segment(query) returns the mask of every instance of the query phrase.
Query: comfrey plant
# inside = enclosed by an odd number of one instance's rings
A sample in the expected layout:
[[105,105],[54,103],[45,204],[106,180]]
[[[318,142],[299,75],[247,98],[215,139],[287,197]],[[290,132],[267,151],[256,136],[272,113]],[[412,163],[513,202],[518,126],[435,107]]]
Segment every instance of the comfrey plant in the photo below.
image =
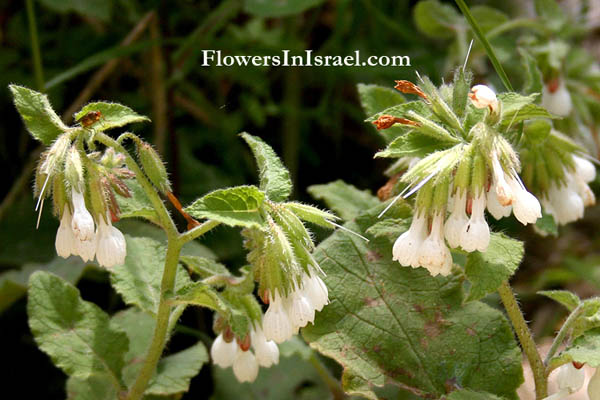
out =
[[[315,248],[312,235],[303,221],[329,229],[337,225],[335,215],[303,203],[286,201],[292,189],[289,174],[273,150],[258,138],[245,133],[240,136],[249,144],[259,166],[261,187],[248,185],[217,190],[202,197],[184,209],[172,192],[167,171],[158,153],[137,135],[126,131],[115,140],[104,131],[149,119],[118,103],[92,102],[75,115],[75,126],[64,125],[51,107],[46,96],[23,87],[10,85],[15,104],[29,132],[48,147],[39,160],[33,192],[38,199],[37,210],[42,213],[45,200],[51,199],[54,213],[61,222],[56,235],[56,253],[63,258],[75,256],[109,270],[112,285],[130,307],[112,318],[94,305],[81,299],[76,288],[58,276],[45,272],[31,275],[28,307],[31,329],[39,345],[69,377],[67,388],[70,398],[78,398],[85,393],[96,393],[96,387],[102,387],[103,398],[139,399],[149,395],[171,396],[186,391],[190,381],[206,360],[206,351],[201,341],[185,351],[160,358],[181,313],[190,304],[215,310],[214,329],[216,336],[210,351],[213,363],[222,368],[231,367],[238,382],[252,382],[258,377],[259,367],[267,368],[279,363],[279,345],[291,338],[303,327],[314,322],[315,314],[329,303],[328,289],[322,279],[325,275],[312,255]],[[190,250],[191,242],[221,224],[241,228],[248,254],[248,263],[237,276],[213,259],[197,255],[208,250]],[[125,234],[113,224],[122,218],[144,218],[164,231],[167,240]],[[167,198],[187,222],[187,230],[180,231],[167,209]],[[260,299],[268,306],[265,314],[254,293],[256,283]],[[133,144],[132,153],[123,145],[126,141]]]

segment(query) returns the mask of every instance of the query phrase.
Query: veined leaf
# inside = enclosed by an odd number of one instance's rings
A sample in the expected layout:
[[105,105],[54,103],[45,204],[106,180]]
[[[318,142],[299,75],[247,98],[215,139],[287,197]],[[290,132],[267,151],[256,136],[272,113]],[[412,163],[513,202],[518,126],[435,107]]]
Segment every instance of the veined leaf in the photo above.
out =
[[536,293],[545,296],[559,303],[565,307],[571,312],[581,303],[581,301],[578,296],[571,292],[564,290],[551,290],[547,291],[539,291]]
[[282,205],[293,212],[299,218],[305,221],[327,228],[333,227],[329,221],[335,221],[339,219],[338,217],[328,211],[322,210],[316,207],[301,203],[297,202],[287,202]]
[[104,131],[110,129],[124,126],[131,123],[151,121],[148,117],[138,114],[129,107],[117,103],[99,102],[92,102],[84,106],[79,112],[74,115],[74,120],[77,121],[86,115],[91,112],[101,112],[102,115],[99,121],[90,126],[97,131]]
[[215,220],[231,226],[254,227],[259,227],[264,224],[260,209],[265,198],[265,194],[254,186],[238,186],[214,191],[197,200],[184,210],[193,216],[200,219],[207,218]]
[[308,192],[316,199],[323,200],[329,208],[336,212],[343,220],[351,220],[357,216],[362,211],[375,206],[379,204],[379,200],[367,190],[360,190],[352,185],[348,184],[341,180],[338,180],[327,184],[313,185],[308,188]]

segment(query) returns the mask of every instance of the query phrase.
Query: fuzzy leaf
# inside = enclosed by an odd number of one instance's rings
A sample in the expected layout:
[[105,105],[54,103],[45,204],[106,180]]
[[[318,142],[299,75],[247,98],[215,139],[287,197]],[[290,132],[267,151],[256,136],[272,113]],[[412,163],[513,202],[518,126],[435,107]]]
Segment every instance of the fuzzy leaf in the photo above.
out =
[[118,391],[111,383],[110,377],[105,374],[96,374],[84,379],[78,378],[74,376],[69,377],[66,384],[67,400],[113,400],[118,398]]
[[537,60],[532,55],[522,48],[518,49],[522,59],[522,64],[526,72],[524,86],[523,91],[526,93],[541,93],[543,88],[543,77],[538,65]]
[[207,218],[215,220],[231,226],[254,227],[260,227],[264,222],[260,209],[265,198],[265,194],[254,186],[240,186],[230,188],[217,190],[210,193],[197,200],[184,210],[197,219]]
[[152,222],[158,223],[159,219],[149,199],[139,183],[134,179],[130,179],[125,182],[131,193],[131,197],[125,197],[117,195],[116,197],[120,210],[119,216],[121,219],[130,218],[136,218],[138,217],[147,219]]
[[446,399],[449,400],[502,400],[502,398],[486,392],[475,391],[469,390],[457,390],[459,391],[454,391],[449,394]]
[[94,304],[82,300],[76,288],[55,275],[45,272],[36,272],[30,277],[29,284],[28,311],[30,328],[39,347],[51,357],[56,365],[69,375],[81,379],[85,379],[97,374],[109,376],[112,384],[118,389],[121,371],[124,364],[123,355],[128,350],[128,340],[125,334],[110,327],[108,315]]
[[18,85],[8,85],[13,96],[13,100],[16,107],[24,122],[27,129],[33,137],[41,142],[45,145],[50,145],[56,138],[69,129],[61,120],[59,116],[54,111],[46,95]]
[[156,374],[150,382],[145,394],[164,395],[169,395],[188,391],[191,379],[198,374],[201,368],[208,360],[208,354],[203,342],[199,342],[185,350],[162,358],[158,364]]
[[538,291],[537,294],[545,296],[559,303],[567,308],[571,312],[582,302],[576,295],[571,292],[564,290],[550,290],[548,291]]
[[211,259],[203,257],[191,256],[181,256],[179,260],[193,272],[204,278],[216,275],[222,275],[227,276],[231,275],[229,271],[226,266]]
[[[160,285],[165,261],[166,247],[163,243],[146,237],[133,237],[126,234],[127,254],[124,265],[115,266],[111,272],[111,284],[123,298],[125,303],[135,305],[143,310],[153,314],[157,312],[160,299]],[[189,274],[181,267],[177,267],[176,290],[190,283]]]
[[600,367],[600,328],[587,331],[586,333],[578,337],[564,350],[557,356],[552,358],[549,363],[549,368],[553,369],[568,362],[574,362],[585,363],[594,368]]
[[264,191],[269,199],[275,202],[283,201],[288,198],[292,191],[292,184],[289,172],[284,166],[280,159],[271,147],[264,142],[260,138],[245,133],[239,134],[247,143],[250,147],[253,153],[257,163],[259,171],[260,185],[260,189]]
[[86,104],[80,111],[74,115],[74,120],[78,120],[90,112],[97,111],[101,112],[102,115],[99,121],[90,126],[97,131],[103,131],[124,126],[131,123],[151,121],[148,117],[138,114],[129,107],[117,103],[97,102]]
[[343,220],[352,220],[362,211],[378,205],[381,202],[367,190],[360,190],[352,185],[348,184],[341,180],[338,180],[327,184],[315,185],[310,186],[307,190],[315,199],[323,200],[327,206],[338,214]]
[[491,293],[495,292],[501,284],[512,276],[517,269],[522,259],[524,252],[523,243],[499,233],[492,233],[488,249],[485,253],[478,252],[472,252],[468,254],[465,269],[466,276],[472,284],[466,301],[478,300]]
[[424,102],[419,100],[420,101],[415,101],[407,102],[387,108],[371,116],[364,121],[369,122],[373,122],[377,120],[380,116],[385,115],[389,115],[400,118],[409,118],[408,113],[412,111],[422,116],[426,117],[432,114]]
[[545,118],[554,119],[558,117],[550,113],[544,108],[540,106],[533,104],[529,104],[524,106],[517,111],[513,113],[502,113],[502,119],[500,123],[500,129],[503,130],[507,129],[510,127],[514,128],[517,124],[523,121],[532,119],[541,118]]
[[326,228],[331,228],[332,226],[328,221],[335,221],[339,219],[338,217],[331,213],[327,211],[321,210],[319,208],[312,206],[296,202],[288,202],[283,204],[286,208],[293,212],[297,217],[303,220],[320,226]]
[[[326,275],[325,282],[328,286],[331,303],[318,314],[314,324],[303,329],[304,338],[319,352],[338,361],[344,369],[342,380],[346,393],[375,399],[378,388],[385,385],[403,388],[423,398],[438,398],[446,393],[446,382],[453,382],[461,387],[516,399],[516,388],[522,383],[521,354],[509,325],[502,313],[480,302],[470,302],[463,306],[461,278],[457,277],[431,277],[424,268],[406,268],[391,260],[392,241],[383,238],[372,240],[367,244],[362,240],[338,231],[319,245],[314,255]],[[348,228],[357,231],[357,224],[347,224]]]
[[387,158],[416,157],[423,157],[436,151],[444,149],[448,147],[448,143],[442,143],[421,134],[415,131],[412,131],[393,140],[385,149],[380,151],[375,154],[375,159],[380,157]]
[[367,115],[372,115],[380,111],[397,105],[405,102],[404,96],[396,90],[391,88],[377,85],[358,84],[357,89],[362,107]]

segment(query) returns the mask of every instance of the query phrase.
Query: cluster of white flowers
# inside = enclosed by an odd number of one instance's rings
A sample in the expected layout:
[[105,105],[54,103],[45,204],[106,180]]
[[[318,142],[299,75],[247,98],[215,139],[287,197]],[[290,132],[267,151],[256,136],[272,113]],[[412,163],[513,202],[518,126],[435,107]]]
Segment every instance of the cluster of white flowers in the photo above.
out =
[[306,326],[309,322],[313,323],[316,311],[321,311],[324,306],[329,303],[328,290],[322,279],[315,274],[311,275],[304,273],[300,285],[296,285],[293,291],[286,296],[282,296],[277,292],[269,294],[269,306],[265,314],[263,322],[264,333],[267,339],[280,343],[286,341],[298,332],[299,328]]
[[259,366],[267,368],[279,363],[279,350],[277,344],[271,340],[267,340],[259,324],[255,324],[251,329],[250,334],[250,343],[238,343],[235,339],[232,334],[226,338],[223,333],[219,334],[213,343],[211,349],[211,356],[215,364],[223,368],[227,368],[232,367],[235,377],[241,382],[252,382],[256,379],[259,370]]
[[[583,368],[578,368],[573,365],[573,363],[568,363],[559,367],[556,380],[559,391],[545,398],[544,400],[561,400],[567,398],[572,394],[580,390],[585,385],[585,373]],[[590,379],[587,386],[588,395],[590,400],[600,400],[600,369],[596,369],[593,376]]]
[[111,224],[110,217],[105,218],[99,214],[97,219],[98,225],[95,230],[94,219],[86,207],[84,195],[74,188],[71,192],[71,205],[65,204],[56,237],[55,246],[58,255],[64,258],[74,255],[79,256],[85,261],[90,261],[95,257],[100,265],[110,269],[116,265],[123,264],[126,256],[126,243],[123,234]]
[[587,184],[595,179],[596,175],[596,170],[593,164],[589,161],[577,156],[573,156],[573,161],[575,166],[574,171],[564,170],[565,182],[552,182],[548,191],[542,198],[542,203],[545,210],[548,214],[552,215],[558,224],[566,224],[577,220],[583,217],[585,207],[595,204],[595,195]]

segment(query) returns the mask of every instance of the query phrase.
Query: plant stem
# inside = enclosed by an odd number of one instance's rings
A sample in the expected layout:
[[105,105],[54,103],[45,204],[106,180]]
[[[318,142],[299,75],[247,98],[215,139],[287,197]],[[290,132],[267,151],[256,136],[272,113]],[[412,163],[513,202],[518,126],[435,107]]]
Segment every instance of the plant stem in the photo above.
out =
[[44,91],[44,76],[38,35],[33,0],[26,0],[27,15],[29,28],[31,49],[32,53],[32,58],[37,89],[42,92]]
[[563,324],[557,335],[554,340],[548,353],[545,358],[544,363],[547,367],[550,360],[556,352],[563,341],[566,337],[571,327],[583,311],[583,307],[584,303],[580,303],[571,313]]
[[171,308],[166,298],[169,293],[171,293],[174,287],[179,255],[182,245],[176,236],[168,234],[167,251],[161,284],[160,295],[160,300],[156,317],[156,323],[151,344],[138,375],[127,396],[126,399],[131,400],[138,400],[142,398],[148,384],[154,373],[159,360],[165,347],[169,324]]
[[313,365],[318,374],[331,391],[334,400],[342,400],[346,398],[346,396],[338,380],[334,378],[318,357],[315,352],[312,352],[310,357],[308,361]]
[[220,224],[220,221],[209,220],[204,222],[198,226],[190,230],[183,233],[179,236],[179,240],[183,243],[186,243],[199,237]]
[[545,372],[545,367],[537,350],[537,348],[527,324],[520,309],[512,289],[506,280],[498,289],[500,297],[523,349],[528,359],[533,372],[536,391],[536,399],[540,400],[547,396],[547,380]]

